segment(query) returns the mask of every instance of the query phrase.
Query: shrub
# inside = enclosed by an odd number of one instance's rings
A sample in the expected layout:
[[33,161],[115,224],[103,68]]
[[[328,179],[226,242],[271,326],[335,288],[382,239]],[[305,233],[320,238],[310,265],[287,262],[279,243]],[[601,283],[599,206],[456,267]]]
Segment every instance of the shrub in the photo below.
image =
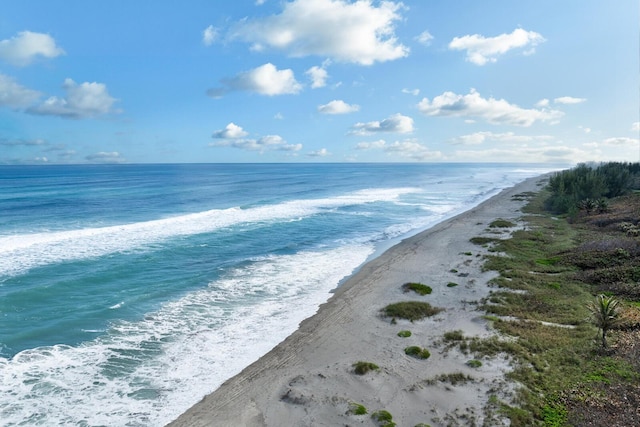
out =
[[464,336],[462,331],[460,330],[456,330],[454,331],[450,331],[445,333],[444,336],[445,341],[460,341],[464,340]]
[[482,362],[476,359],[473,359],[466,362],[467,366],[474,368],[478,368],[482,366]]
[[377,421],[380,427],[395,427],[396,423],[392,421],[392,414],[385,410],[380,410],[378,411],[377,411],[372,414],[372,418],[376,421]]
[[432,288],[426,285],[420,283],[408,282],[410,283],[405,283],[402,287],[402,288],[405,293],[410,291],[414,291],[420,295],[424,295],[431,294],[432,292]]
[[358,361],[352,365],[354,368],[354,372],[358,375],[363,375],[373,370],[379,370],[379,366],[375,364],[370,362]]
[[355,415],[363,415],[367,414],[367,410],[365,406],[361,404],[353,402],[352,401],[349,405],[349,410],[348,412]]
[[412,321],[419,320],[425,317],[429,317],[440,313],[443,309],[431,306],[430,303],[414,301],[408,301],[404,302],[400,302],[389,305],[382,309],[383,315],[387,317],[406,319]]
[[406,354],[413,357],[421,359],[426,359],[430,357],[430,352],[426,349],[424,349],[418,346],[411,346],[405,348],[405,354]]
[[411,331],[407,330],[400,330],[397,335],[400,337],[405,338],[410,337],[412,335]]
[[447,287],[454,287],[458,286],[458,283],[453,282],[449,282],[448,284],[447,282]]
[[489,227],[494,228],[510,228],[515,226],[516,225],[512,222],[507,220],[502,219],[498,219],[490,223]]

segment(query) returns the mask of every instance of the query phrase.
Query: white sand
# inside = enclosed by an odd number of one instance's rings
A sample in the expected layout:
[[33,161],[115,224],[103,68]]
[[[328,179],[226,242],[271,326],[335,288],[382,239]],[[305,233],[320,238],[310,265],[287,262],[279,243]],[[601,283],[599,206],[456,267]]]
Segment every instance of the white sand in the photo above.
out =
[[[538,190],[541,178],[532,178],[504,191],[475,208],[400,243],[365,265],[360,271],[343,284],[317,314],[301,323],[297,331],[256,362],[225,383],[173,422],[169,426],[332,426],[375,425],[369,414],[381,409],[389,410],[398,426],[414,426],[420,422],[432,425],[482,425],[486,415],[484,409],[490,393],[503,397],[512,387],[503,379],[509,363],[500,359],[483,359],[480,368],[467,367],[466,362],[473,357],[456,349],[446,350],[442,337],[446,331],[463,330],[466,336],[486,336],[491,334],[489,326],[473,303],[488,295],[491,288],[486,284],[496,274],[481,271],[483,248],[469,242],[470,237],[495,234],[486,227],[496,218],[518,220],[524,202],[511,197],[516,194]],[[391,302],[421,300],[446,310],[434,317],[412,323],[399,319],[396,325],[380,316],[380,310]],[[439,375],[456,372],[471,375],[474,380],[461,385],[429,380]],[[401,285],[407,282],[419,282],[433,287],[433,293],[425,296],[402,292]],[[404,347],[416,345],[429,349],[431,356],[427,361],[405,356]],[[358,361],[373,362],[381,368],[361,376],[354,374],[352,364]],[[367,407],[368,415],[354,415],[348,412],[351,401]],[[410,338],[399,338],[397,332],[405,329],[413,332]],[[489,425],[503,424],[499,419],[493,419]],[[448,282],[456,282],[460,286],[446,287]]]

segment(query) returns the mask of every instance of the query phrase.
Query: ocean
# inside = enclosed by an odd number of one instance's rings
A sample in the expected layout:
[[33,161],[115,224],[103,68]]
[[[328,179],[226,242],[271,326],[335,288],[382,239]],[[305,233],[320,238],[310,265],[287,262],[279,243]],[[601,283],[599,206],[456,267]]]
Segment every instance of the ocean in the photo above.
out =
[[368,260],[399,241],[472,207],[520,181],[558,168],[543,165],[487,164],[166,164],[142,165],[0,166],[0,425],[163,426],[282,341],[331,296],[331,292]]

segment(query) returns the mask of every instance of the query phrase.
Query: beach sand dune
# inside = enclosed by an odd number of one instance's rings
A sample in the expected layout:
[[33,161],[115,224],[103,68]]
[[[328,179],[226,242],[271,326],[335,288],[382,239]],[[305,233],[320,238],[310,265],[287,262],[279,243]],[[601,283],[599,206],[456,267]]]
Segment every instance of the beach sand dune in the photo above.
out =
[[[488,336],[493,332],[474,304],[490,293],[488,282],[496,273],[481,270],[485,249],[470,242],[471,237],[485,235],[497,236],[488,228],[493,219],[502,218],[517,223],[524,201],[513,195],[538,190],[542,177],[529,179],[504,191],[474,208],[403,241],[365,265],[342,285],[316,315],[302,322],[298,330],[270,352],[229,380],[173,422],[169,426],[323,426],[374,425],[370,415],[377,410],[387,410],[399,426],[413,426],[420,423],[433,425],[482,425],[486,417],[498,416],[485,413],[485,404],[492,393],[504,399],[513,387],[504,380],[504,374],[509,368],[508,361],[501,358],[483,359],[480,367],[472,368],[466,364],[472,357],[446,345],[443,336],[447,331],[462,330],[465,336]],[[409,300],[424,301],[445,310],[435,316],[414,322],[399,319],[395,322],[381,316],[381,309],[391,303]],[[423,296],[403,292],[402,285],[408,282],[419,282],[432,287],[433,293]],[[359,361],[374,362],[380,369],[363,375],[355,375],[352,365]],[[406,355],[403,349],[413,345],[428,349],[432,356],[423,360]],[[456,384],[439,379],[454,373],[464,375],[466,379]],[[369,413],[363,415],[353,414],[354,403],[363,405]],[[400,330],[411,330],[412,336],[404,338],[397,336]],[[492,417],[489,425],[501,425],[503,421]],[[510,231],[502,231],[506,238]]]

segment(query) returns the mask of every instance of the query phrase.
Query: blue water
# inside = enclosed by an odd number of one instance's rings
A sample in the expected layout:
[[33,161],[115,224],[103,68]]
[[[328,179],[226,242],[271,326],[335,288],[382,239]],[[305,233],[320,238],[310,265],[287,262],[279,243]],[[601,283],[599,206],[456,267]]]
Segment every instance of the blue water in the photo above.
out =
[[291,334],[302,319],[311,316],[339,284],[367,260],[391,244],[465,210],[523,179],[552,170],[549,166],[497,164],[193,164],[181,165],[0,166],[0,425],[162,426]]

